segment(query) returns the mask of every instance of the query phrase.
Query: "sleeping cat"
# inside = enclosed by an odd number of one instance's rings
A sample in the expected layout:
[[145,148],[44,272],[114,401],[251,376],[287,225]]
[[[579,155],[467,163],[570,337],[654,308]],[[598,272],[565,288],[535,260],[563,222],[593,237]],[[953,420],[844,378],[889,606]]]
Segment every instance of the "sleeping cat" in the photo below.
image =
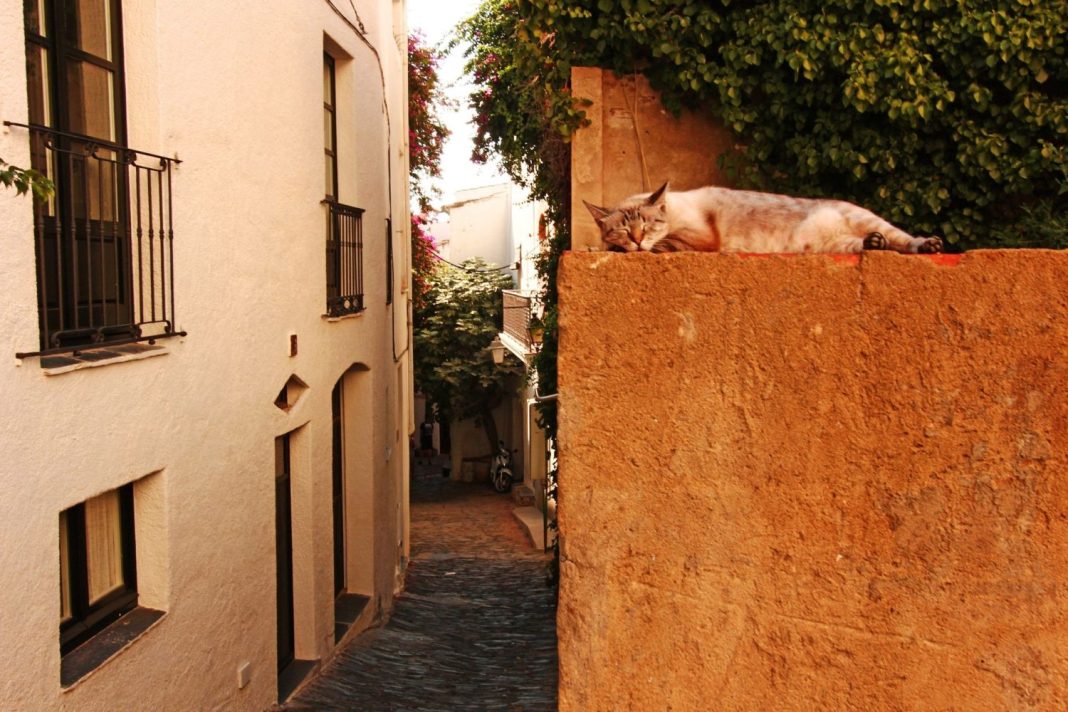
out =
[[655,192],[628,197],[613,209],[598,207],[584,201],[597,223],[610,250],[660,252],[683,251],[709,251],[767,253],[822,252],[855,253],[867,249],[887,249],[908,253],[936,253],[942,251],[943,243],[939,237],[915,238],[867,210],[846,201],[798,198],[775,194],[710,187],[680,192],[668,192],[667,182]]

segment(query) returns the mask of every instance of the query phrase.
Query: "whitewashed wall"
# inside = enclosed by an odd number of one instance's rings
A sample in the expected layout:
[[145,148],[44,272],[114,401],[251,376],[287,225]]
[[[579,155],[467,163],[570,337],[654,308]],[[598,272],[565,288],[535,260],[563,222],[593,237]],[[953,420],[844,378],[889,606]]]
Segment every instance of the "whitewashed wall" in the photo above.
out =
[[[128,136],[131,147],[181,158],[173,177],[177,324],[189,336],[166,341],[163,356],[49,376],[35,358],[16,360],[15,351],[36,351],[39,338],[30,201],[0,191],[0,393],[0,656],[7,671],[0,682],[0,707],[11,709],[132,710],[264,709],[277,701],[275,642],[274,438],[299,429],[294,438],[293,490],[297,657],[325,661],[334,653],[331,504],[331,390],[343,373],[359,363],[346,387],[346,460],[361,463],[363,472],[349,474],[349,502],[367,501],[366,512],[349,522],[349,564],[361,567],[360,583],[373,598],[367,617],[382,617],[389,609],[407,557],[407,438],[411,428],[404,2],[357,0],[358,19],[349,3],[321,0],[237,0],[181,3],[126,0],[124,11]],[[142,602],[167,611],[163,619],[123,651],[65,692],[60,687],[58,513],[89,497],[146,476],[137,502],[154,503],[137,525]],[[365,313],[336,321],[325,320],[322,68],[324,41],[352,57],[337,64],[341,201],[364,208]],[[21,5],[12,1],[0,4],[0,119],[26,121],[25,46]],[[27,134],[14,128],[0,130],[0,158],[28,165]],[[291,373],[311,387],[288,414],[272,402]],[[394,308],[386,306],[386,219],[392,215],[395,262]],[[250,663],[251,682],[239,690],[236,671]],[[299,355],[288,356],[290,333],[299,338]]]
[[512,265],[515,261],[511,219],[512,188],[509,183],[471,188],[456,191],[456,200],[443,208],[448,214],[447,242],[441,253],[449,260],[457,264],[473,257],[480,257],[493,264],[500,266]]

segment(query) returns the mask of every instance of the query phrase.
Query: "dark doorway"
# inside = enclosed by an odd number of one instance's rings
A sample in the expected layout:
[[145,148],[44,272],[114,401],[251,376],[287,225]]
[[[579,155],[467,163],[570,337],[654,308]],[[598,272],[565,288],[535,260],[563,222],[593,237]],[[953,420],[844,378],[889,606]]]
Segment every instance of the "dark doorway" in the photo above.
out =
[[334,586],[335,597],[344,592],[346,586],[345,571],[345,554],[344,485],[342,393],[343,379],[339,379],[332,390],[332,479]]
[[275,439],[276,468],[275,478],[276,504],[277,645],[277,659],[279,673],[295,660],[292,558],[291,494],[290,479],[291,469],[290,446],[290,434]]
[[439,423],[439,432],[440,454],[451,454],[451,436],[450,425],[447,420],[441,420]]

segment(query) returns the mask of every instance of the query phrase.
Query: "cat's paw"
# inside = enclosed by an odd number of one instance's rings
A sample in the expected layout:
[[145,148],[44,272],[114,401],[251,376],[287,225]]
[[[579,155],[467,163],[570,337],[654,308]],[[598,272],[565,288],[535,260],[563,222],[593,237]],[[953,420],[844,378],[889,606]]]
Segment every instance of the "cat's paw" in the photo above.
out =
[[888,248],[888,241],[882,233],[878,232],[873,232],[863,239],[863,250],[884,250]]
[[926,238],[921,238],[921,242],[917,247],[917,252],[921,254],[931,254],[943,252],[944,245],[942,239],[938,237],[928,237]]

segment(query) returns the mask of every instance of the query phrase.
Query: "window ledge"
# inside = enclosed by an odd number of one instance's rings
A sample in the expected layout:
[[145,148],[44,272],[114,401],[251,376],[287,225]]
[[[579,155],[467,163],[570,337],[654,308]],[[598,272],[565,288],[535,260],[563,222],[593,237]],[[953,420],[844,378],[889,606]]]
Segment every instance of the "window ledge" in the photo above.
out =
[[362,317],[366,311],[366,308],[356,312],[338,316],[322,315],[321,318],[328,323],[332,323]]
[[132,343],[110,347],[104,346],[83,350],[71,354],[40,356],[40,364],[46,376],[53,376],[88,368],[92,368],[130,361],[141,360],[167,354],[168,350],[164,346],[139,343]]
[[147,608],[138,607],[123,616],[86,642],[62,657],[61,666],[61,684],[65,691],[71,689],[74,685],[107,662],[155,625],[163,618],[165,612]]

